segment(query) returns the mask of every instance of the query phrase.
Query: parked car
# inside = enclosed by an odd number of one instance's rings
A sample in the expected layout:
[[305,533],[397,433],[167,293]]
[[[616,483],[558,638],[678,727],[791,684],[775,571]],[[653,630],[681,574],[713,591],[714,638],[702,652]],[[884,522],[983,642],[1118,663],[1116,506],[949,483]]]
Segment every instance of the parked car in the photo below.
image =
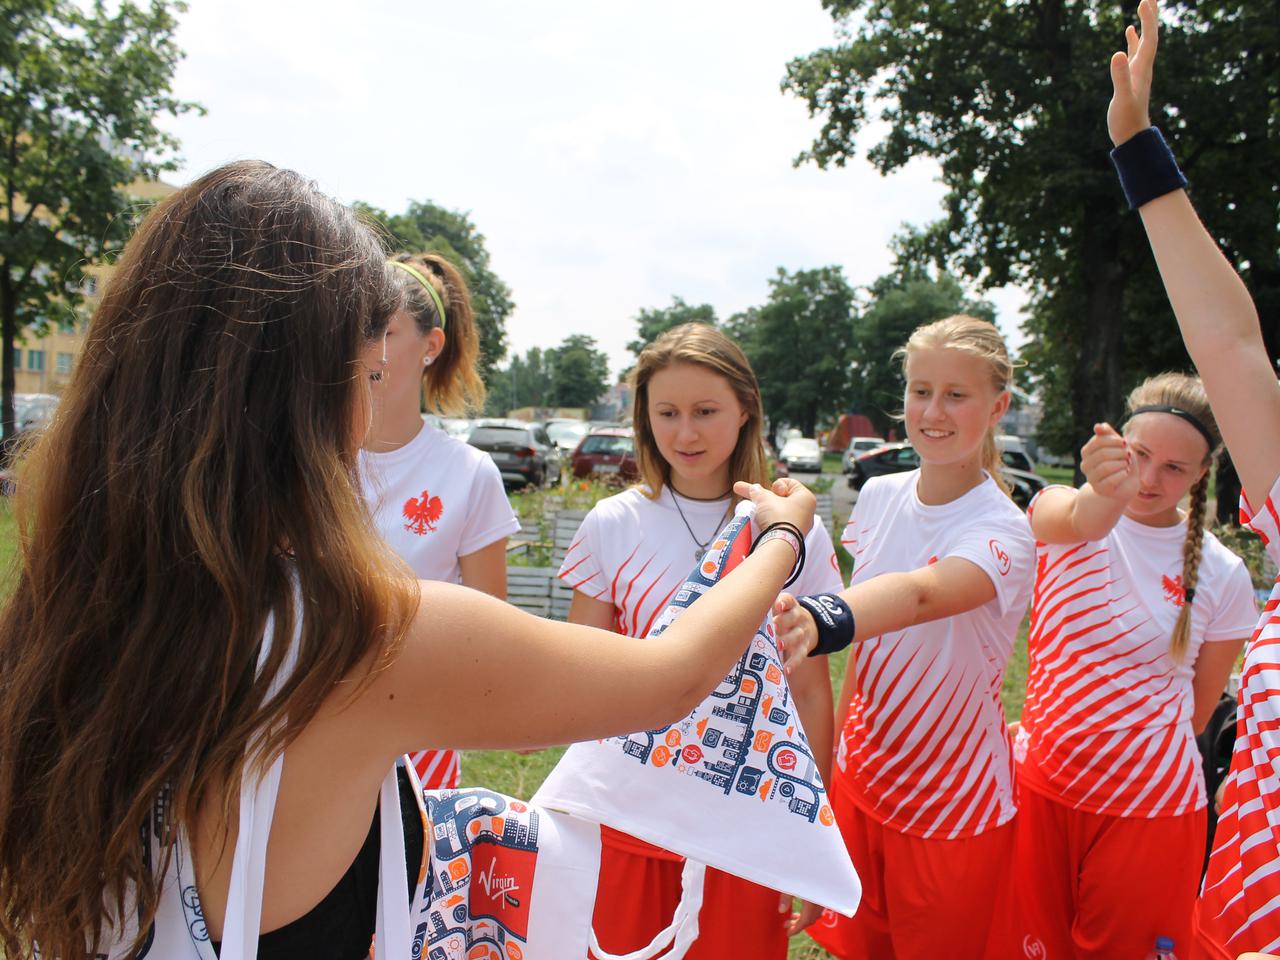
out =
[[607,428],[595,431],[583,438],[573,452],[571,463],[572,475],[577,479],[593,474],[619,474],[624,480],[639,480],[639,473],[635,455],[633,433],[627,428]]
[[590,423],[582,420],[564,419],[551,419],[544,422],[547,434],[565,456],[571,455],[578,445],[591,431]]
[[562,456],[541,426],[513,420],[481,420],[471,429],[467,443],[489,454],[494,461],[505,483],[512,485],[527,485],[541,486],[548,483],[559,483],[562,473]]
[[59,402],[58,395],[38,393],[14,393],[14,408],[15,428],[18,433],[24,433],[39,429],[46,425],[53,416]]
[[821,472],[822,464],[822,451],[816,439],[800,437],[793,437],[784,443],[780,453],[780,459],[790,471]]
[[999,435],[995,438],[1005,464],[1018,470],[1035,471],[1035,463],[1025,442],[1019,437],[1012,435]]
[[[849,486],[859,490],[870,477],[913,470],[919,466],[919,455],[909,443],[891,443],[857,457],[848,479]],[[1010,489],[1013,499],[1018,506],[1025,510],[1033,497],[1048,484],[1044,479],[1032,471],[1019,468],[1016,464],[1025,458],[1025,454],[1019,455],[1018,451],[1002,451],[1002,474]]]
[[449,436],[466,441],[474,425],[474,421],[468,418],[446,417],[441,417],[439,425]]
[[880,437],[852,437],[842,458],[843,470],[845,474],[851,473],[853,468],[853,462],[859,455],[879,448],[885,445],[886,441]]

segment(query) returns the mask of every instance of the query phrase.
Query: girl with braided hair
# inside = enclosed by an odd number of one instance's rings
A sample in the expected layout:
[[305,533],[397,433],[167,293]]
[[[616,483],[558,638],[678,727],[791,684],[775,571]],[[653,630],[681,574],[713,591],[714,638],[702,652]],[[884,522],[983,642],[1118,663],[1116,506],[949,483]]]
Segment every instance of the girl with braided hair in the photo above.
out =
[[[1014,871],[1016,943],[1036,955],[1105,958],[1143,955],[1160,936],[1173,939],[1180,951],[1190,944],[1192,912],[1204,853],[1207,797],[1195,736],[1207,724],[1256,616],[1251,581],[1243,562],[1203,528],[1210,466],[1221,437],[1199,379],[1169,372],[1146,380],[1130,394],[1123,434],[1101,423],[1081,452],[1087,483],[1079,490],[1058,486],[1041,491],[1028,510],[1037,542],[1037,574],[1028,644],[1030,660],[1027,701],[1015,744],[1021,788]],[[1189,493],[1191,505],[1184,516],[1178,505]]]
[[[402,306],[392,315],[387,328],[387,369],[374,404],[374,415],[359,458],[362,490],[379,534],[420,579],[458,583],[506,600],[506,541],[519,527],[494,461],[485,453],[423,421],[422,404],[437,414],[460,416],[482,408],[486,391],[477,369],[479,340],[466,281],[455,266],[438,253],[400,254],[390,262],[390,274],[403,297]],[[410,755],[426,789],[457,788],[460,780],[459,750],[419,750]]]

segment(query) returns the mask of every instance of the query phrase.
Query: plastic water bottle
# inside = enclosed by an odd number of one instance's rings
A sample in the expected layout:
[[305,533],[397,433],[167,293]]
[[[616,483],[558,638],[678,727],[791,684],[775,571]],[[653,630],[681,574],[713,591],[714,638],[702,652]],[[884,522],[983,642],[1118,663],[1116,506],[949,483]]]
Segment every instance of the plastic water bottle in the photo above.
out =
[[1174,952],[1174,940],[1167,937],[1160,937],[1156,940],[1154,950],[1147,955],[1146,960],[1177,960]]

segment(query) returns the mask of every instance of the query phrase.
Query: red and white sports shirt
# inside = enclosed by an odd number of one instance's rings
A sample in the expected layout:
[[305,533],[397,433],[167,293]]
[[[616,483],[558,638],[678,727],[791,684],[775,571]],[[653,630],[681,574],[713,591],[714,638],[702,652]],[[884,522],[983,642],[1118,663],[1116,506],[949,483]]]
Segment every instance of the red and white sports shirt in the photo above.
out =
[[1022,784],[1073,809],[1112,816],[1146,818],[1181,815],[1206,807],[1202,761],[1192,728],[1194,663],[1203,643],[1244,639],[1252,632],[1257,616],[1252,583],[1243,561],[1205,531],[1186,656],[1179,665],[1170,656],[1171,635],[1184,601],[1182,553],[1187,524],[1154,528],[1122,516],[1110,533],[1100,541],[1072,544],[1037,544],[1037,577],[1032,605],[1027,698],[1016,748]]
[[[459,559],[505,538],[520,530],[496,465],[487,454],[424,423],[422,430],[404,447],[385,453],[360,452],[362,490],[379,533],[420,579],[461,583]],[[428,750],[410,755],[424,786],[429,789],[456,788],[460,780],[459,752]]]
[[[573,588],[596,600],[611,603],[615,609],[615,631],[633,637],[645,637],[654,621],[693,568],[698,543],[709,543],[733,516],[729,499],[710,502],[680,498],[679,513],[669,487],[665,486],[656,500],[650,500],[636,487],[598,502],[585,518],[571,544],[558,575]],[[789,591],[797,595],[841,590],[843,586],[830,537],[821,523],[816,519],[806,539],[806,560],[804,569]]]
[[[1280,949],[1280,581],[1274,586],[1246,651],[1240,685],[1236,743],[1197,913],[1198,927],[1234,956],[1243,951],[1274,952]],[[1276,482],[1266,503],[1255,513],[1247,503],[1242,503],[1241,521],[1261,537],[1272,560],[1280,563],[1280,481]]]
[[884,826],[914,836],[941,839],[968,838],[1007,822],[1016,814],[1011,751],[1000,693],[1003,674],[1030,597],[1034,573],[1034,542],[1026,517],[991,478],[946,505],[924,505],[917,494],[918,471],[870,479],[862,489],[841,541],[855,558],[851,587],[885,573],[911,571],[949,557],[960,557],[980,567],[996,588],[994,599],[963,614],[854,642],[849,665],[857,677],[848,717],[838,743],[835,775],[857,805]]

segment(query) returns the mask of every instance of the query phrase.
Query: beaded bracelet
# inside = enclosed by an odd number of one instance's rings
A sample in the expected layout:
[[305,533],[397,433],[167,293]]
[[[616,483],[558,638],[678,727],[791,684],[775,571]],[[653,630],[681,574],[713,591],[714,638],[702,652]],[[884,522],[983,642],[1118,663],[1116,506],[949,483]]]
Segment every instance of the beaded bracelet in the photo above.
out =
[[794,583],[802,571],[806,555],[805,539],[801,530],[795,525],[785,521],[771,523],[756,539],[749,550],[748,555],[755,552],[758,547],[767,540],[774,539],[782,539],[787,541],[795,553],[796,561],[792,572],[784,584],[784,589]]

